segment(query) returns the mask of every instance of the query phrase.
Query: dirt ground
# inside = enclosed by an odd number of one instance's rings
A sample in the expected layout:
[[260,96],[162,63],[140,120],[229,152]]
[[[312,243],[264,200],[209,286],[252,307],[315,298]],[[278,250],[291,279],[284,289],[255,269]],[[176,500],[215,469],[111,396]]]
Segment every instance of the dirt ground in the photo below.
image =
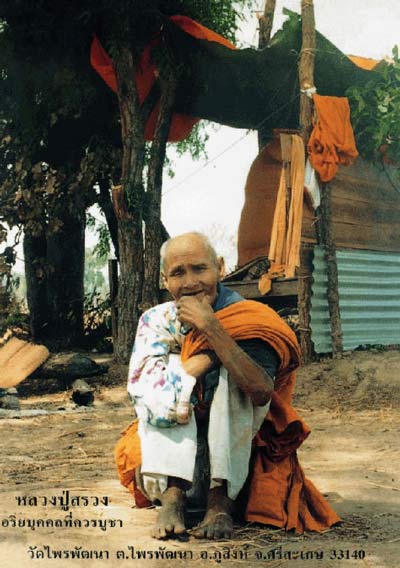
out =
[[[400,432],[400,351],[360,351],[348,354],[340,360],[324,359],[299,370],[295,405],[312,428],[312,433],[299,452],[300,460],[308,476],[328,498],[343,520],[342,524],[322,534],[307,533],[299,536],[253,524],[236,527],[233,541],[206,542],[193,539],[158,541],[149,538],[149,532],[156,515],[156,509],[136,509],[128,493],[119,485],[113,461],[113,449],[121,430],[131,422],[132,411],[125,392],[125,376],[119,378],[121,369],[112,369],[108,378],[97,381],[95,402],[92,408],[78,408],[70,401],[68,392],[30,396],[21,400],[22,412],[3,411],[0,422],[0,568],[105,566],[110,567],[135,565],[145,567],[177,565],[212,566],[266,566],[272,568],[296,566],[394,568],[400,565],[400,478],[399,474]],[[51,496],[62,497],[67,489],[71,498],[81,497],[80,505],[65,510],[50,503]],[[64,526],[69,514],[90,526],[81,528]],[[39,527],[34,521],[53,519],[53,527]],[[103,554],[103,558],[85,559],[86,552]],[[96,498],[108,497],[108,504],[97,503]],[[161,559],[167,554],[178,559]],[[83,497],[88,497],[89,505],[85,506]],[[17,497],[28,497],[25,503]],[[185,552],[188,559],[179,560]]]

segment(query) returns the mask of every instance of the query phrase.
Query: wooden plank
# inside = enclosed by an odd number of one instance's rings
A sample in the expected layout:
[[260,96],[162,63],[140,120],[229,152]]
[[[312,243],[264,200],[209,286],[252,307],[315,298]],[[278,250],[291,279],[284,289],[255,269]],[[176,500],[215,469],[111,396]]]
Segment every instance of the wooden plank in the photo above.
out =
[[17,386],[20,383],[36,370],[48,358],[50,354],[47,348],[43,345],[32,344],[14,337],[12,337],[0,350],[0,387],[5,389]]
[[335,224],[335,241],[337,246],[353,248],[363,248],[373,250],[391,251],[396,252],[400,251],[400,225],[397,226],[381,224],[375,226],[357,225],[349,223],[341,223],[339,222]]
[[[272,282],[272,289],[267,295],[263,296],[258,289],[258,280],[250,281],[245,281],[229,282],[223,283],[226,287],[237,292],[247,299],[255,299],[275,297],[297,296],[298,292],[298,278],[290,278],[292,279],[280,280],[276,280]],[[163,289],[161,292],[161,301],[163,302],[170,301],[172,298],[167,290]]]
[[304,204],[303,210],[302,231],[302,240],[311,240],[312,242],[316,242],[316,213]]
[[[358,202],[346,199],[348,200],[334,200],[333,206],[333,220],[335,225],[346,224],[351,224],[359,226],[362,232],[361,227],[367,227],[376,228],[381,225],[386,231],[386,228],[392,227],[394,235],[396,235],[400,217],[400,203],[393,203],[391,207],[389,204],[381,203],[377,204],[373,207],[367,203]],[[304,207],[302,235],[309,237],[315,237],[315,232],[314,222],[316,217],[314,213]]]
[[[336,223],[334,228],[335,230],[335,243],[337,247],[367,250],[373,250],[385,252],[400,252],[400,226],[396,227],[384,225],[372,226],[356,225],[348,223]],[[317,243],[315,232],[310,224],[303,223],[302,236],[302,242],[307,243]]]
[[[400,225],[398,221],[400,217],[400,200],[391,202],[378,199],[375,203],[353,199],[353,193],[349,199],[349,195],[339,198],[333,195],[333,217],[335,241],[336,245],[343,247],[393,252],[400,251]],[[302,237],[302,242],[316,242],[315,212],[305,206],[303,214]]]
[[296,296],[298,293],[298,278],[292,278],[294,279],[278,280],[273,281],[271,290],[267,295],[263,296],[258,289],[258,280],[252,281],[231,282],[224,284],[232,290],[234,290],[247,299],[264,298],[273,297]]
[[[400,252],[399,247],[395,248],[393,245],[383,244],[374,244],[372,247],[371,243],[361,243],[354,241],[353,242],[350,238],[345,241],[344,240],[340,240],[336,243],[338,248],[342,248],[359,250],[363,250],[383,252]],[[302,237],[302,243],[308,244],[312,244],[316,245],[317,243],[316,239],[311,238],[307,237]]]
[[286,215],[286,226],[289,222],[289,214],[292,194],[291,189],[291,165],[292,143],[292,135],[285,133],[281,133],[280,136],[281,151],[282,161],[282,167],[284,168],[285,176],[285,193]]
[[392,166],[386,166],[384,171],[381,165],[377,166],[370,161],[367,161],[360,157],[358,157],[351,166],[346,166],[340,165],[337,174],[335,177],[336,181],[346,177],[351,177],[361,179],[384,187],[390,185],[388,177],[395,179],[396,175],[395,170]]
[[398,225],[400,217],[400,201],[388,203],[383,201],[379,201],[375,203],[362,202],[347,198],[339,198],[334,196],[332,206],[332,213],[334,222],[341,222],[358,224],[363,225],[374,225],[378,224],[391,225]]
[[338,180],[334,184],[330,182],[332,189],[334,199],[351,199],[357,202],[361,202],[368,203],[374,206],[378,203],[382,202],[390,204],[391,203],[399,203],[400,195],[395,192],[395,190],[389,191],[383,187],[378,185],[369,183],[366,181],[354,179],[346,178],[339,184]]
[[396,182],[396,175],[389,167],[387,171],[379,170],[371,164],[359,158],[352,166],[340,167],[337,174],[333,180],[329,183],[332,188],[333,198],[339,197],[350,198],[359,201],[369,202],[374,205],[382,201],[389,202],[400,202],[400,183]]

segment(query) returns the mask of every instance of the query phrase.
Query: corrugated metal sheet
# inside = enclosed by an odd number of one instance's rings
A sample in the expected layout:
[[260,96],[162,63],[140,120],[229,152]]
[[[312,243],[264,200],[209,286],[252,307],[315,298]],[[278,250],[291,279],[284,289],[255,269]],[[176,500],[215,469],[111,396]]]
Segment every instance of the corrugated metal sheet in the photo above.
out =
[[313,278],[310,319],[311,317],[311,338],[314,344],[314,348],[317,353],[327,353],[332,351],[330,331],[330,322],[327,297],[327,274],[323,250],[321,247],[314,247],[313,272]]
[[[400,254],[348,249],[337,250],[339,285],[339,303],[342,325],[344,351],[361,345],[378,344],[383,345],[400,344]],[[327,286],[327,278],[325,262],[322,247],[315,247],[314,251],[313,294],[312,298],[311,319],[312,338],[316,353],[331,352],[330,324],[326,290]]]

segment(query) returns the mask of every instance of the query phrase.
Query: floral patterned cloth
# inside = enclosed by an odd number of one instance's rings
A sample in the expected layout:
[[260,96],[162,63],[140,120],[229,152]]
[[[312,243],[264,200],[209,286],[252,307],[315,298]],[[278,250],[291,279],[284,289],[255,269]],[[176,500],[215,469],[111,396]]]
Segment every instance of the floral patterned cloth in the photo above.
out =
[[[156,306],[146,311],[140,318],[135,341],[130,361],[128,379],[128,392],[134,405],[139,419],[159,428],[166,428],[177,425],[176,409],[179,402],[189,402],[196,379],[185,372],[181,364],[179,355],[184,338],[190,329],[180,323],[177,317],[176,303],[171,301]],[[219,284],[217,300],[213,305],[214,312],[244,299],[238,294]]]

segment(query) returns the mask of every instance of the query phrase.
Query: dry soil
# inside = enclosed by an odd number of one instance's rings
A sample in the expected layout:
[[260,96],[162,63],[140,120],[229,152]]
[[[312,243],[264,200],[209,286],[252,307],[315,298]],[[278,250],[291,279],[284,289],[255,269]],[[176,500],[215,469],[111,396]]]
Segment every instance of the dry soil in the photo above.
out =
[[[157,510],[137,509],[125,489],[119,485],[113,461],[113,449],[121,430],[131,422],[132,411],[126,395],[124,369],[112,367],[108,377],[97,381],[93,408],[77,408],[70,400],[70,392],[28,396],[21,400],[22,412],[2,413],[0,426],[0,568],[105,566],[110,567],[129,566],[158,567],[173,566],[265,566],[271,568],[318,567],[397,568],[400,564],[400,482],[399,469],[400,409],[400,355],[399,351],[360,351],[347,354],[340,360],[324,359],[299,370],[295,405],[312,428],[312,433],[299,452],[300,460],[307,474],[329,500],[342,518],[342,524],[322,534],[307,533],[299,536],[253,524],[236,526],[233,541],[200,542],[189,536],[186,540],[155,541],[148,535]],[[68,489],[70,497],[88,497],[89,505],[71,506],[66,510],[51,504],[51,497],[60,498]],[[88,527],[65,527],[63,523],[70,518],[82,520]],[[85,559],[83,553],[103,553],[103,559]],[[53,526],[37,527],[37,520],[52,520]],[[96,498],[108,497],[108,505],[96,503]],[[28,497],[25,505],[17,498]],[[161,559],[167,554],[177,559]],[[179,560],[185,552],[188,559]]]

